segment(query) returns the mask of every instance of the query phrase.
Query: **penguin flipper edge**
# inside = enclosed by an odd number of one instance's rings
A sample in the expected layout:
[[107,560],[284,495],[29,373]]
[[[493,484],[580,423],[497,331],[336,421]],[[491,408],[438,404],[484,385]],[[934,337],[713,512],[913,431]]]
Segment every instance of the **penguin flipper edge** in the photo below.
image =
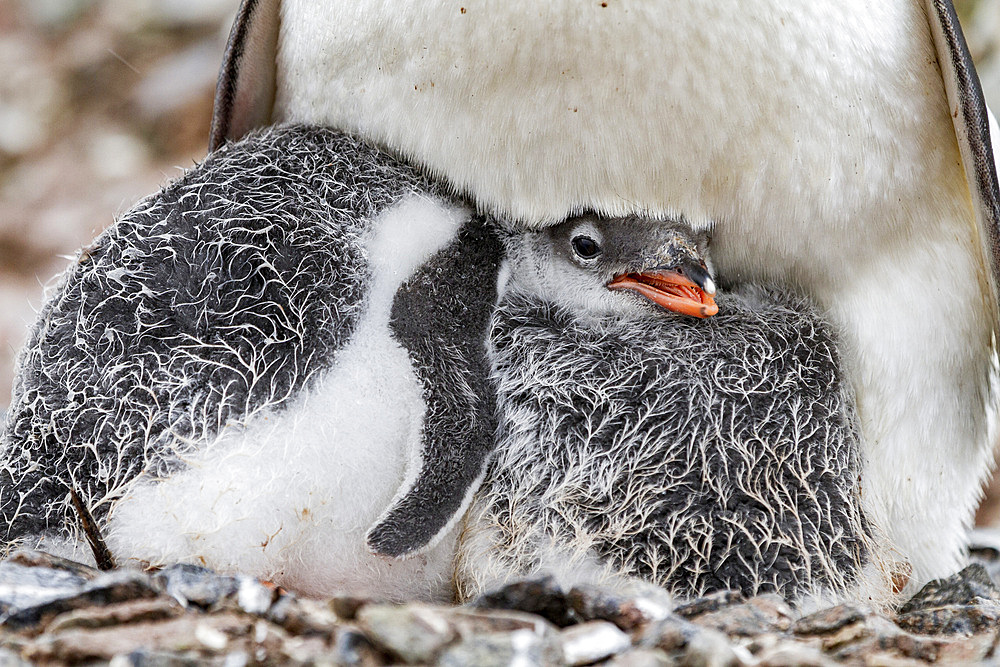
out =
[[969,189],[987,260],[991,265],[990,273],[995,297],[1000,289],[1000,191],[993,143],[998,138],[990,136],[998,129],[987,107],[979,79],[953,5],[952,0],[927,0],[927,11],[941,72]]
[[276,86],[276,61],[280,15],[280,0],[243,0],[230,34],[219,75],[215,96],[209,150],[213,151],[228,141],[240,139],[252,130],[267,125],[271,122]]

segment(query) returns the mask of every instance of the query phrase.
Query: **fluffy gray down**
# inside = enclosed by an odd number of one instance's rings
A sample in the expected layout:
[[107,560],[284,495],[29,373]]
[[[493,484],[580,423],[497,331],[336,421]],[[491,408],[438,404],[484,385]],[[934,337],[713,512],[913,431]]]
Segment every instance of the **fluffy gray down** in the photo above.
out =
[[656,583],[685,598],[729,587],[750,595],[773,591],[790,597],[815,592],[843,592],[854,585],[870,555],[870,528],[859,505],[861,465],[856,421],[832,331],[807,301],[773,290],[720,295],[720,314],[705,321],[674,314],[583,320],[537,296],[509,293],[501,299],[492,327],[493,375],[498,392],[499,432],[495,458],[467,516],[457,567],[460,595],[468,599],[509,578],[547,571],[586,581],[635,577]]

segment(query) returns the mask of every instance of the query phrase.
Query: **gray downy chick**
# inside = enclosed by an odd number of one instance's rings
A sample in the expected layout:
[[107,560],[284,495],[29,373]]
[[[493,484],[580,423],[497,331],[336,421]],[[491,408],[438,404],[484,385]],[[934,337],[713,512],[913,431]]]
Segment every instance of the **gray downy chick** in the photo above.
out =
[[[471,495],[493,442],[494,421],[484,344],[495,300],[501,243],[485,221],[434,181],[362,141],[321,127],[285,126],[265,130],[224,148],[130,211],[83,252],[49,296],[19,357],[13,398],[0,448],[0,510],[4,545],[40,546],[78,558],[86,555],[73,495],[92,513],[114,560],[162,564],[184,560],[263,577],[312,595],[348,590],[391,598],[449,597],[453,526]],[[402,562],[378,556],[422,555]]]
[[[470,599],[515,576],[552,572],[566,584],[643,580],[687,598],[727,588],[751,595],[772,591],[787,596],[855,591],[872,556],[871,529],[859,505],[861,464],[856,419],[833,331],[806,299],[761,288],[718,296],[718,314],[702,319],[672,311],[687,310],[702,315],[714,290],[704,238],[682,222],[654,224],[586,216],[543,231],[511,235],[507,240],[510,259],[491,333],[493,376],[498,391],[499,434],[493,462],[466,518],[456,565],[460,596]],[[681,274],[683,308],[673,308],[676,295],[658,296],[649,284],[670,274]]]

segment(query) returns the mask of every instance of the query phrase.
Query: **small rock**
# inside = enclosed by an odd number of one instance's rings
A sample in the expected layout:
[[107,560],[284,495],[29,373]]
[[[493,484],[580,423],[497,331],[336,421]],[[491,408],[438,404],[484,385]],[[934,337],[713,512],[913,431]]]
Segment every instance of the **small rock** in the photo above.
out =
[[338,617],[344,620],[351,621],[355,620],[359,610],[366,605],[372,603],[372,600],[365,598],[350,596],[342,596],[331,599],[330,603],[330,607]]
[[718,611],[720,609],[743,601],[744,599],[741,593],[737,591],[727,590],[719,591],[684,604],[679,605],[674,609],[674,613],[685,618],[693,618],[702,614]]
[[41,551],[23,549],[14,552],[3,562],[16,564],[28,567],[42,567],[71,573],[85,580],[92,580],[102,574],[101,570],[74,561],[52,555]]
[[20,5],[27,13],[33,23],[46,28],[58,28],[68,25],[81,16],[88,8],[94,4],[94,0],[21,0]]
[[778,643],[773,647],[760,653],[756,658],[760,664],[770,667],[825,667],[837,664],[833,660],[826,656],[820,649],[808,644],[784,641]]
[[239,586],[237,578],[220,575],[204,567],[184,563],[171,566],[157,573],[153,580],[163,586],[166,592],[184,606],[194,605],[206,609],[237,593]]
[[904,615],[914,611],[953,605],[967,605],[977,603],[982,600],[1000,600],[1000,591],[981,564],[973,564],[950,577],[929,582],[912,598],[900,607],[898,613]]
[[572,588],[567,597],[568,603],[577,616],[584,621],[603,620],[611,622],[624,631],[630,632],[642,625],[661,620],[669,616],[671,607],[669,597],[663,590],[659,596],[641,593],[634,596],[623,594],[616,590],[587,585],[582,585]]
[[823,648],[828,651],[833,651],[839,649],[847,644],[856,643],[868,637],[870,633],[866,625],[862,622],[855,623],[842,626],[822,637],[821,640]]
[[309,634],[327,636],[332,635],[337,624],[337,617],[329,608],[327,604],[314,600],[300,599],[290,594],[284,594],[273,604],[264,617],[280,626],[286,631],[294,635],[302,635]]
[[541,665],[556,665],[562,662],[561,648],[552,634],[541,636],[527,629],[504,633],[496,633],[469,637],[446,649],[436,663],[439,667],[467,667],[472,664],[481,667],[497,667]]
[[87,169],[100,182],[110,182],[123,179],[147,168],[150,162],[150,152],[146,144],[137,137],[121,132],[103,130],[94,132],[86,141]]
[[752,600],[744,603],[723,607],[716,611],[702,614],[692,619],[693,623],[718,630],[730,636],[751,637],[763,632],[787,630],[791,626],[790,613],[786,615],[766,604],[756,603]]
[[896,622],[903,629],[920,634],[964,634],[969,635],[995,629],[1000,626],[1000,605],[995,604],[961,605],[951,605],[928,609],[922,609],[898,616]]
[[628,650],[631,646],[631,639],[615,625],[605,621],[592,621],[563,629],[560,633],[566,663],[574,667],[582,665],[587,665],[600,661]]
[[221,55],[219,45],[213,40],[207,40],[172,55],[160,62],[147,74],[134,92],[134,97],[138,111],[146,119],[152,121],[175,114],[185,106],[197,101],[206,91],[214,88],[218,63]]
[[850,605],[838,605],[819,611],[801,618],[794,623],[791,628],[792,632],[801,635],[829,634],[838,630],[843,627],[864,620],[864,615],[860,610]]
[[182,613],[182,609],[174,600],[158,598],[140,600],[107,606],[98,606],[74,610],[56,617],[46,628],[46,633],[56,633],[72,629],[82,629],[124,625],[134,623],[158,621],[176,617]]
[[32,628],[37,629],[55,617],[66,612],[96,605],[107,605],[134,600],[157,597],[158,592],[148,577],[138,572],[122,570],[105,574],[86,584],[70,594],[44,603],[10,612],[0,622],[9,629],[16,630]]
[[31,667],[31,663],[24,660],[18,654],[6,649],[0,649],[0,666],[5,667]]
[[605,664],[608,667],[669,667],[675,664],[676,661],[672,660],[666,653],[660,650],[639,648],[632,650],[622,654],[617,655]]
[[448,621],[463,638],[479,634],[498,633],[507,633],[519,630],[529,630],[540,636],[556,634],[554,627],[544,619],[536,615],[516,611],[504,610],[473,610],[465,608],[456,608],[440,607],[441,611],[446,614]]
[[568,626],[578,621],[574,613],[566,594],[552,576],[542,576],[513,583],[479,597],[468,606],[474,608],[514,610],[538,615],[560,627]]
[[200,623],[195,627],[194,636],[201,645],[215,652],[220,652],[226,649],[229,643],[229,639],[225,634],[205,623]]
[[58,599],[73,595],[86,584],[88,580],[74,573],[47,567],[25,566],[12,561],[0,562],[0,610],[5,614],[15,611],[44,604]]
[[[243,617],[230,614],[201,615],[196,614],[186,614],[179,617],[156,623],[140,623],[87,630],[75,629],[59,633],[45,633],[24,648],[24,657],[37,662],[75,663],[98,661],[108,661],[117,656],[128,656],[141,649],[159,653],[181,654],[185,659],[209,652],[209,647],[198,639],[212,636],[209,642],[218,645],[218,639],[214,633],[220,633],[227,637],[250,637],[254,626]],[[203,625],[213,632],[197,629]]]
[[337,632],[333,658],[336,665],[366,667],[384,664],[380,654],[376,648],[357,628],[349,627],[342,627]]
[[109,667],[198,667],[204,663],[195,655],[188,655],[143,649],[139,649],[126,655],[117,655],[110,660]]
[[236,597],[239,608],[245,612],[250,614],[262,616],[268,612],[276,597],[276,590],[266,586],[254,578],[240,575],[237,579],[237,590]]
[[[866,661],[874,654],[898,656],[908,659],[933,662],[937,659],[940,641],[916,637],[904,631],[887,619],[873,615],[866,617],[862,623],[844,627],[838,641],[834,638],[824,638],[832,657],[840,661],[857,663]],[[864,626],[864,632],[851,641],[846,641],[848,632],[852,631],[855,625]],[[836,643],[837,647],[829,646]]]
[[748,605],[754,608],[769,619],[771,627],[784,631],[790,629],[794,613],[786,601],[779,594],[763,594],[754,597],[747,601]]
[[644,627],[637,638],[637,644],[643,647],[660,649],[669,653],[684,648],[694,636],[703,631],[704,629],[679,616],[672,615],[667,618]]
[[672,616],[644,627],[635,642],[640,648],[651,649],[658,649],[666,653],[675,664],[679,662],[685,665],[708,665],[715,666],[748,664],[754,662],[752,655],[744,648],[733,645],[725,634],[708,627],[703,627],[678,616]]
[[457,632],[449,623],[442,609],[421,605],[412,605],[401,607],[385,605],[368,605],[359,611],[357,619],[361,627],[377,646],[406,663],[428,663],[435,659],[442,649],[457,638]]
[[731,644],[725,634],[708,629],[704,629],[691,639],[680,655],[680,661],[686,665],[697,665],[707,667],[724,667],[749,664],[753,662],[753,657],[746,650]]

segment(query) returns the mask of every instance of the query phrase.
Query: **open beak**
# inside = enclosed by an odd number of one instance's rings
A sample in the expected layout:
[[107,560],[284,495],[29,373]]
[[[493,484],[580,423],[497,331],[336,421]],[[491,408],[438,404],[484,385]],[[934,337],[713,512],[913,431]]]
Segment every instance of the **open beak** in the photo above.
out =
[[616,276],[607,284],[608,289],[633,291],[665,309],[683,314],[701,318],[711,317],[719,311],[714,299],[716,289],[714,283],[706,270],[699,265],[683,266],[683,272],[672,270],[651,270],[638,273],[627,273]]

